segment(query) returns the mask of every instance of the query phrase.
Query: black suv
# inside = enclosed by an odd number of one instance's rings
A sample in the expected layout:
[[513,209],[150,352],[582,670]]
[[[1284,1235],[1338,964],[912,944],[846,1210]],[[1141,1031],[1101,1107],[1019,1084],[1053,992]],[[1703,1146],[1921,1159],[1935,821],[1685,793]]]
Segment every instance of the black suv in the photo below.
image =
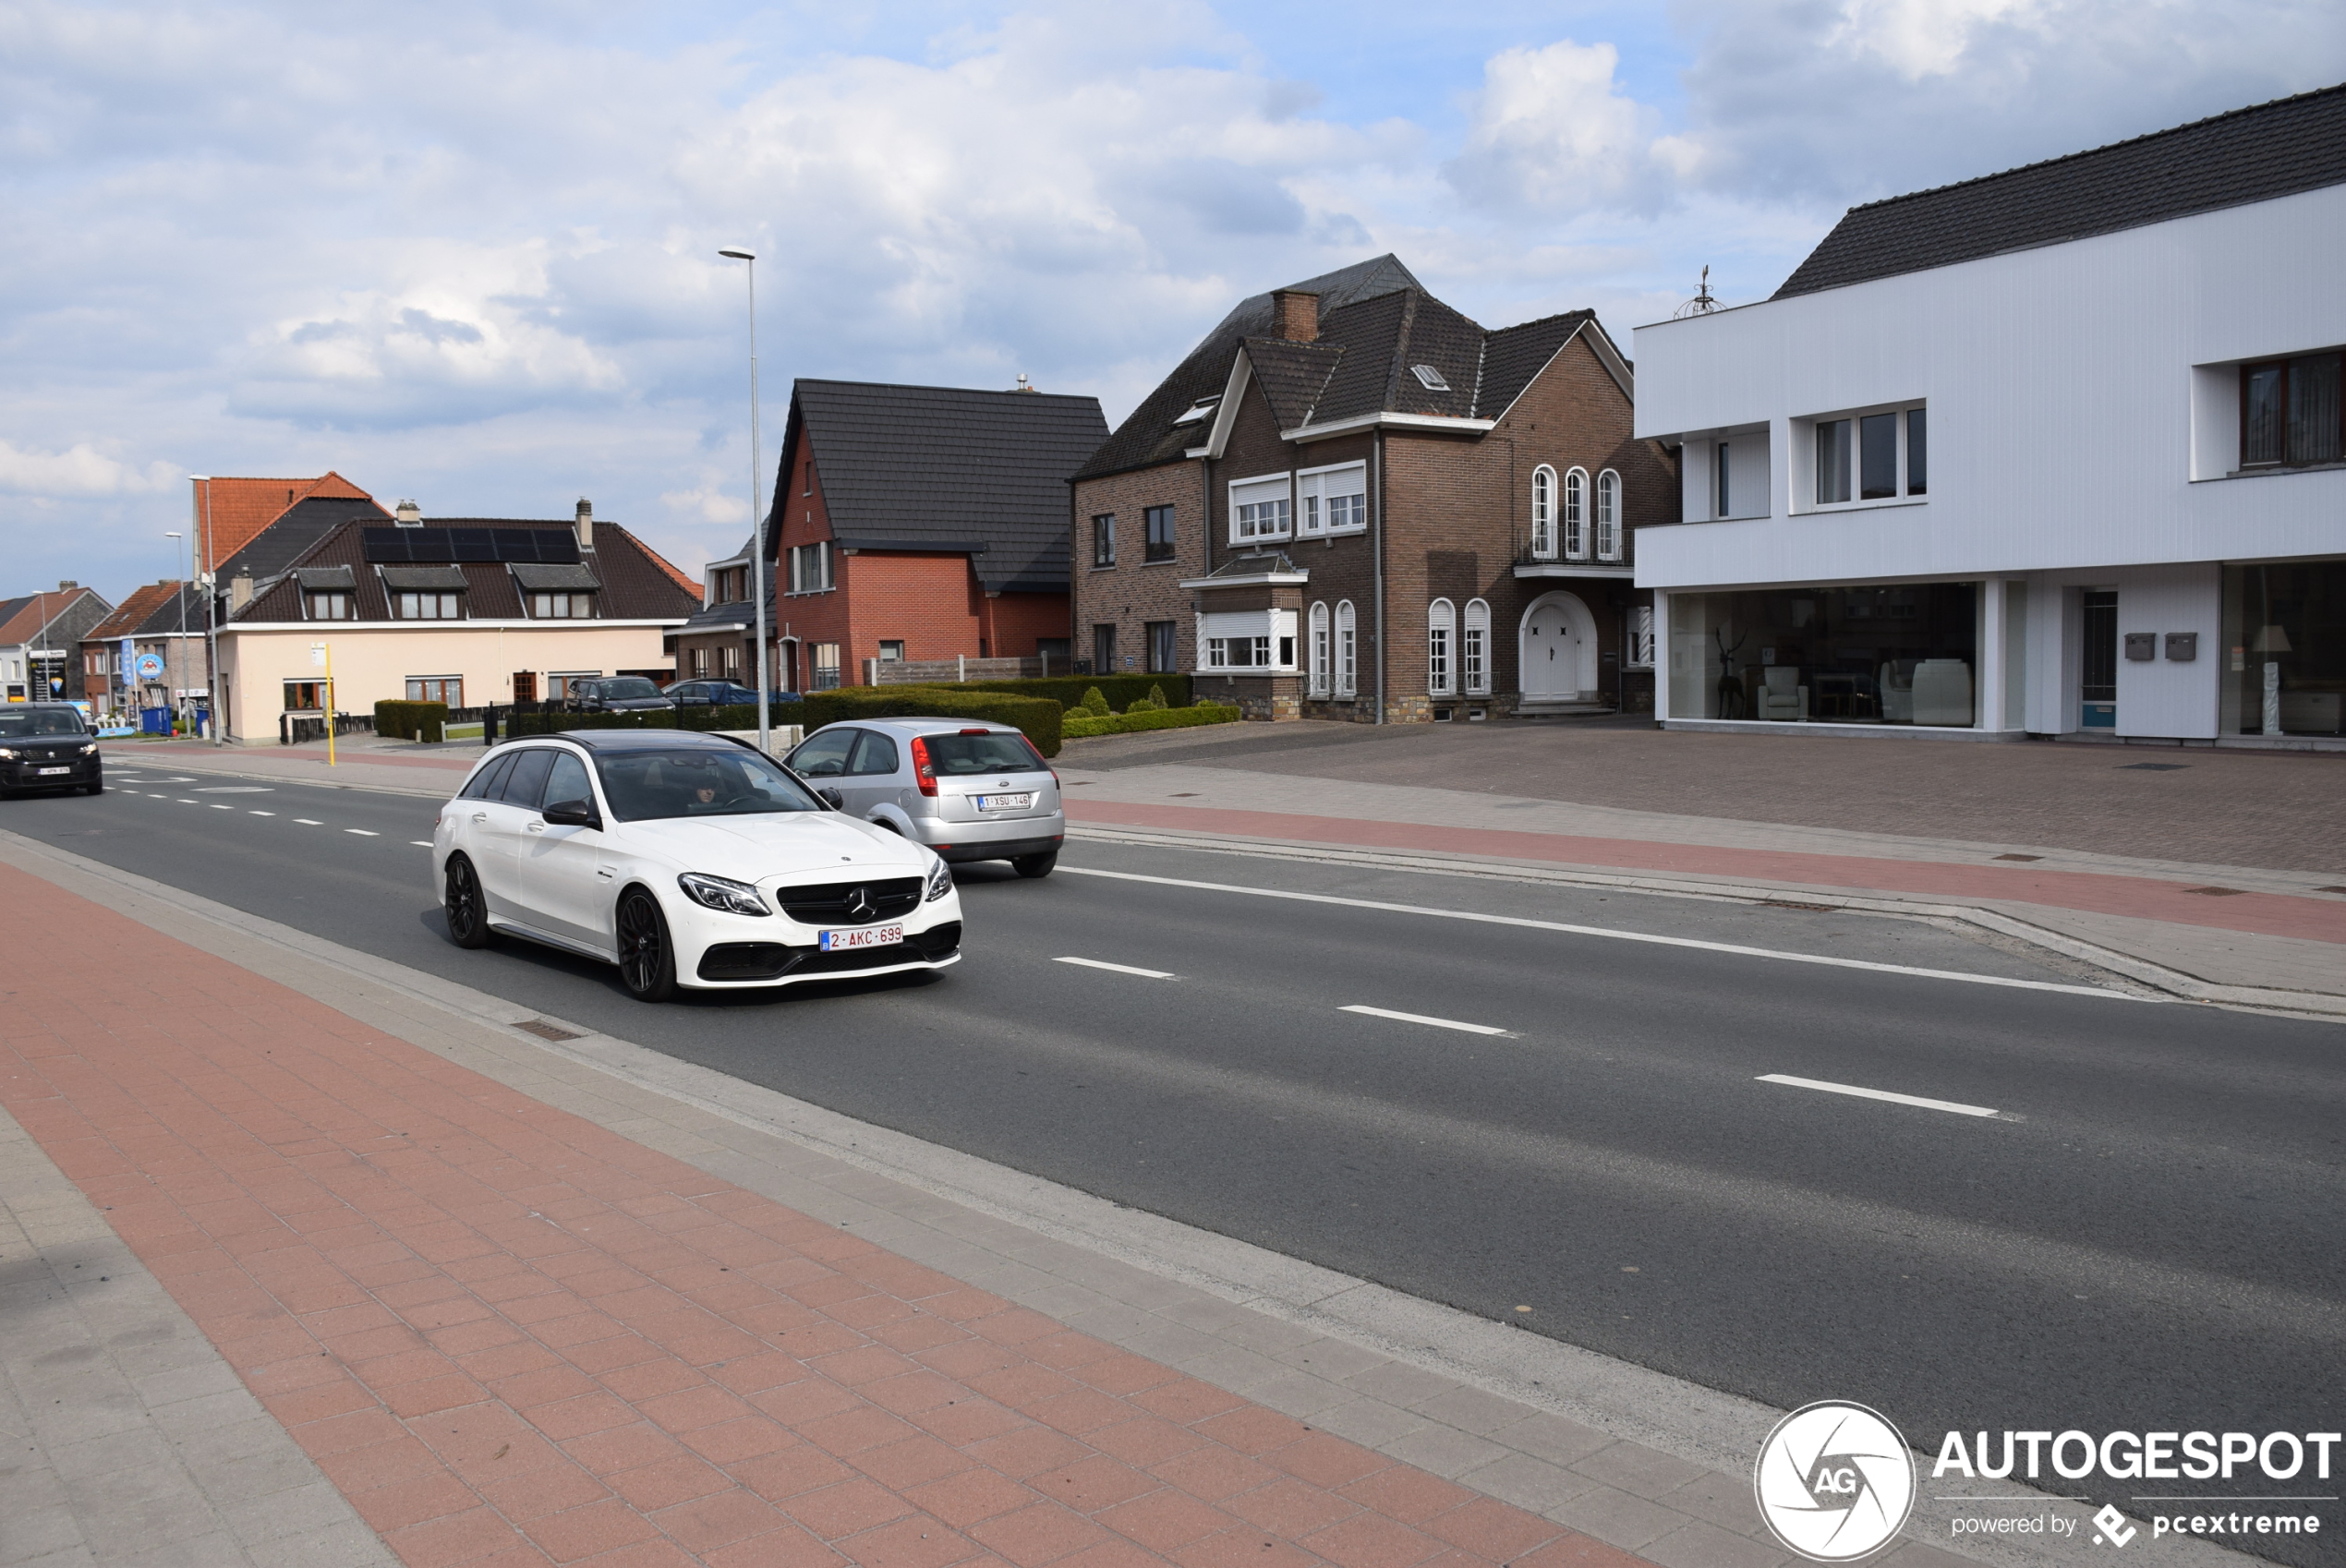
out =
[[574,712],[666,711],[674,706],[655,681],[642,676],[574,680],[570,683],[563,707]]
[[87,729],[78,709],[67,704],[11,704],[0,707],[0,795],[13,795],[28,790],[77,790],[92,796],[103,792],[102,763],[95,736]]

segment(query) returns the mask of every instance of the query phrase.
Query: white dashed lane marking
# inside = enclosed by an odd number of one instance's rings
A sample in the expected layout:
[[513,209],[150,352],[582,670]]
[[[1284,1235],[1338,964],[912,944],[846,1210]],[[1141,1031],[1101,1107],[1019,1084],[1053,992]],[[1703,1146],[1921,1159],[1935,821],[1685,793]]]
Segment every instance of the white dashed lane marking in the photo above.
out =
[[1387,1009],[1362,1005],[1348,1005],[1339,1009],[1351,1013],[1489,1036],[1507,1036],[1511,1031],[1496,1027]]
[[375,831],[357,828],[346,828],[343,830],[348,834],[369,837],[378,837],[381,835]]
[[272,812],[260,810],[252,810],[248,814],[258,816],[272,817],[277,814]]
[[308,826],[323,826],[320,822],[311,819],[292,819],[296,824]]
[[1178,978],[1174,973],[1077,957],[1058,957],[1053,961],[1146,978],[1160,979]]
[[1976,1117],[1996,1117],[2001,1114],[1995,1109],[1895,1092],[1779,1074],[1761,1075],[1755,1080],[1941,1111]]

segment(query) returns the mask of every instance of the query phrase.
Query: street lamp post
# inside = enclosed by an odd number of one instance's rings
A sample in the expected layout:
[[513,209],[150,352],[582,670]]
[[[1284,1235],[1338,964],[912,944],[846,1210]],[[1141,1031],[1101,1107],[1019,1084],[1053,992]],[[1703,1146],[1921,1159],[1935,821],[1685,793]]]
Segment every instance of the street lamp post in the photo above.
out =
[[761,753],[770,753],[770,664],[767,639],[768,619],[768,588],[764,564],[767,544],[766,521],[763,508],[755,304],[755,252],[744,247],[726,247],[718,251],[721,258],[742,259],[746,265],[750,360],[751,451],[753,517],[756,543],[751,565],[755,588],[755,656],[757,667],[758,746]]
[[224,744],[217,646],[216,544],[212,527],[209,476],[189,476],[191,481],[202,485],[200,509],[195,523],[203,544],[205,568],[201,578],[205,590],[207,615],[207,717],[211,742],[216,746]]
[[[185,595],[185,579],[176,585],[175,592],[179,616],[178,640],[174,649],[177,661],[177,675],[182,681],[186,677],[186,645],[187,624]],[[182,700],[174,706],[179,708],[184,702],[185,687],[174,688],[174,695]],[[183,539],[186,535],[177,531],[167,531],[166,537],[175,540]],[[172,661],[166,658],[166,680],[171,675]],[[192,545],[189,549],[189,572],[192,575]]]

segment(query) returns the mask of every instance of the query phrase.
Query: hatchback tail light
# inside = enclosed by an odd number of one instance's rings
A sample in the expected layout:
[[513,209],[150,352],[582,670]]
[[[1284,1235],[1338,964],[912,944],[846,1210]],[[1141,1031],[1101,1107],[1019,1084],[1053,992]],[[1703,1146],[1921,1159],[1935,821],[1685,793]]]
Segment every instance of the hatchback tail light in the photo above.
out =
[[920,793],[927,797],[936,797],[938,793],[935,771],[925,739],[916,737],[911,742],[911,751],[915,777]]

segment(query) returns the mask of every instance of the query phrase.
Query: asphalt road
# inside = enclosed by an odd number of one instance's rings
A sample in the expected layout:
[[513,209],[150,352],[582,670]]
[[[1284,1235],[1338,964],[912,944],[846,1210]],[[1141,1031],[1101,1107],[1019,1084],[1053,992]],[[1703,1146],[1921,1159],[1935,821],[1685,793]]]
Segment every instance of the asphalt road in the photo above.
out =
[[[1471,912],[2074,986],[2080,978],[1917,923],[1079,842],[1046,882],[962,867],[967,956],[944,975],[636,1005],[597,966],[511,942],[474,954],[449,944],[426,883],[429,800],[147,769],[116,772],[106,796],[7,802],[1,826],[867,1120],[1415,1294],[1780,1406],[1839,1397],[1876,1405],[1928,1452],[1948,1429],[2337,1431],[2346,1412],[2346,1027],[2186,1006],[1807,962],[1452,917]],[[1977,1116],[1762,1080],[1770,1074],[1996,1111]],[[2159,1482],[2159,1492],[2340,1491],[2338,1481],[2279,1489]],[[1373,1007],[1504,1032],[1483,1033],[1347,1009]],[[2094,1495],[2128,1508],[2142,1484],[2101,1483]],[[1063,962],[1070,957],[1169,973],[1163,979]],[[2338,1562],[2328,1534],[2293,1561]]]

